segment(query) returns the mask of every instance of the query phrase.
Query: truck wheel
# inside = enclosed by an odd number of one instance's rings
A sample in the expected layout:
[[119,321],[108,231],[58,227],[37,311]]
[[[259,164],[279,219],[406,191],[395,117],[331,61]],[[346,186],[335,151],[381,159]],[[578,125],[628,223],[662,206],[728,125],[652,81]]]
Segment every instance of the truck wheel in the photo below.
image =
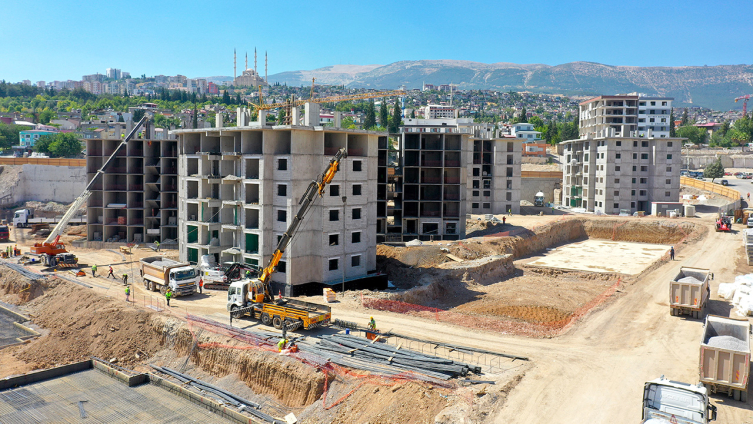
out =
[[162,295],[165,295],[167,291],[167,287],[163,285],[159,287],[159,290]]
[[278,316],[274,316],[272,320],[273,327],[277,329],[282,329],[282,319]]
[[150,285],[148,280],[143,280],[143,285],[144,283],[145,290],[149,291],[150,289]]
[[748,399],[748,395],[747,391],[742,391],[741,394],[741,400],[743,403],[747,403]]
[[272,324],[272,320],[269,315],[270,314],[264,313],[261,316],[261,321],[263,324],[268,326]]
[[740,399],[741,391],[737,390],[733,390],[733,396],[734,400],[739,401]]

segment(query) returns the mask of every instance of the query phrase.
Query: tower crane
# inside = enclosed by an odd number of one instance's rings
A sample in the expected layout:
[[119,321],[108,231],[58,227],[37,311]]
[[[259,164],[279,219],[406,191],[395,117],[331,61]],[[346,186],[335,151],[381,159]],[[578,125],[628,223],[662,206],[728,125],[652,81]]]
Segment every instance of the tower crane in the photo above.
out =
[[734,100],[737,104],[738,100],[743,100],[743,114],[744,116],[747,112],[747,103],[750,98],[753,97],[753,94],[747,94],[749,95],[745,95],[735,98]]

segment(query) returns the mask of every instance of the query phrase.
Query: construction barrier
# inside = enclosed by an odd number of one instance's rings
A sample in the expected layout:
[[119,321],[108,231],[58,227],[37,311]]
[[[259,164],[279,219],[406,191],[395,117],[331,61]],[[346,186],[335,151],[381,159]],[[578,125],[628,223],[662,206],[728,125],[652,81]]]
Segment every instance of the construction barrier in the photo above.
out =
[[724,197],[726,197],[734,201],[740,200],[741,196],[739,191],[717,184],[696,179],[683,176],[681,176],[680,181],[681,185],[691,187],[718,194]]
[[63,166],[68,166],[83,167],[87,164],[85,159],[75,159],[53,158],[0,158],[0,165],[23,165],[27,164],[36,165]]
[[557,178],[562,179],[563,175],[563,171],[521,171],[521,178]]

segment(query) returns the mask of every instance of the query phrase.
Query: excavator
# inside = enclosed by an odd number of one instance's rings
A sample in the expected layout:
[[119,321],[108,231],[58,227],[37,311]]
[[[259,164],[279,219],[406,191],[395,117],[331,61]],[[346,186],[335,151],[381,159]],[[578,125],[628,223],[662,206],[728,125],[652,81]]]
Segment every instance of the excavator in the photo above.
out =
[[132,139],[142,125],[148,120],[148,116],[144,116],[123,140],[109,157],[87,185],[84,190],[76,199],[50,233],[46,240],[41,243],[35,243],[30,249],[31,253],[39,255],[43,264],[52,267],[58,264],[65,264],[70,265],[72,260],[66,248],[64,243],[60,242],[61,235],[69,223],[81,206],[83,206],[91,195],[90,189],[105,171],[121,149],[127,145],[128,141]]
[[286,231],[280,239],[270,261],[257,278],[233,282],[228,289],[227,309],[230,314],[230,320],[247,316],[260,320],[265,325],[271,325],[278,329],[284,328],[290,332],[300,328],[310,329],[320,326],[328,325],[331,319],[331,307],[292,299],[275,299],[270,290],[270,278],[275,271],[286,249],[294,237],[299,226],[316,199],[324,194],[327,185],[330,184],[338,170],[341,161],[348,156],[346,149],[342,148],[332,157],[326,170],[310,183],[305,193],[299,202],[299,208]]

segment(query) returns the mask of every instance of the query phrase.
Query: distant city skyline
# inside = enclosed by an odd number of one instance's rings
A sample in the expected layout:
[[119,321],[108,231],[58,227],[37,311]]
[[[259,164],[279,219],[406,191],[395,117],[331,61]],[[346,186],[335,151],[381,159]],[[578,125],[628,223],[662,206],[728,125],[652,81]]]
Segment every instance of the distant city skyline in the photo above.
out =
[[261,14],[261,2],[214,1],[209,8],[206,2],[186,1],[179,8],[172,4],[134,0],[126,5],[84,1],[70,4],[47,0],[38,0],[31,10],[28,2],[10,1],[2,7],[6,18],[0,28],[0,36],[6,41],[0,63],[0,81],[80,80],[82,76],[115,68],[130,72],[133,77],[182,74],[190,78],[233,75],[233,48],[237,49],[239,58],[256,48],[269,53],[269,75],[287,71],[314,69],[337,64],[384,65],[402,60],[447,59],[487,63],[504,62],[555,65],[578,61],[631,66],[687,66],[753,64],[753,52],[749,47],[753,29],[747,20],[753,10],[753,2],[736,0],[715,4],[696,0],[655,2],[641,0],[630,2],[589,1],[573,3],[557,1],[521,2],[464,1],[402,2],[387,0],[352,7],[352,3],[337,1],[325,3],[296,3],[294,7],[283,5]]

